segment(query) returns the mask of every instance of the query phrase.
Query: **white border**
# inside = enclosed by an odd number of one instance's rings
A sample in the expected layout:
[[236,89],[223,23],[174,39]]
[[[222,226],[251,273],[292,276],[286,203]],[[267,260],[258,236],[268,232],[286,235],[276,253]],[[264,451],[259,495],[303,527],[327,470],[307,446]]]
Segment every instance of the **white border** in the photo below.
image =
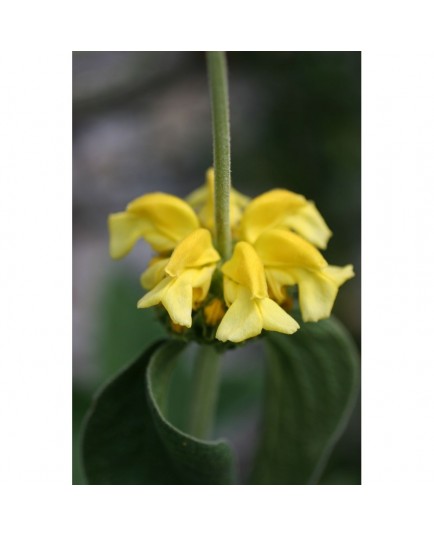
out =
[[[425,532],[432,523],[428,503],[434,474],[432,320],[433,296],[432,272],[433,94],[433,54],[427,52],[433,19],[419,10],[421,2],[413,4],[411,12],[396,5],[391,10],[384,4],[363,12],[349,2],[307,3],[300,7],[269,2],[257,9],[227,2],[217,6],[195,2],[156,6],[135,2],[119,4],[74,2],[74,6],[45,2],[9,7],[3,18],[1,105],[2,155],[0,159],[1,197],[2,292],[0,361],[2,445],[0,479],[6,491],[1,522],[8,534],[27,534],[40,530],[47,534],[116,534],[144,530],[166,534],[178,525],[177,533],[254,532],[310,534],[315,530],[333,534],[390,532],[395,527],[411,533]],[[71,50],[195,50],[199,45],[205,49],[256,50],[363,50],[363,485],[349,487],[206,487],[208,488],[71,486],[70,378],[71,366]]]

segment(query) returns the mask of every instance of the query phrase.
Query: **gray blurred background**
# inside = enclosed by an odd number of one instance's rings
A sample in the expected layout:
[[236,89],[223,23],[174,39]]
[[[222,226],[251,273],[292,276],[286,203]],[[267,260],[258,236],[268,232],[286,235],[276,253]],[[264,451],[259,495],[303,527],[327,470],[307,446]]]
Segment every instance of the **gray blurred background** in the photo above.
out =
[[[151,312],[136,310],[136,303],[143,293],[138,280],[151,255],[151,250],[143,243],[137,245],[132,254],[120,261],[111,261],[108,252],[107,214],[122,210],[130,200],[147,192],[164,191],[183,197],[203,183],[205,171],[212,163],[211,119],[204,54],[195,52],[78,52],[73,54],[73,320],[74,483],[83,483],[77,460],[77,432],[94,389],[162,333]],[[333,312],[347,325],[360,347],[360,88],[361,82],[360,53],[356,52],[228,52],[230,85],[233,186],[252,197],[275,187],[287,188],[314,200],[334,234],[324,257],[332,264],[354,263],[357,278],[342,286]],[[323,479],[324,484],[360,484],[360,407],[359,403],[350,424],[333,455]],[[240,356],[241,366],[250,366],[248,360]],[[248,429],[242,435],[250,438]]]

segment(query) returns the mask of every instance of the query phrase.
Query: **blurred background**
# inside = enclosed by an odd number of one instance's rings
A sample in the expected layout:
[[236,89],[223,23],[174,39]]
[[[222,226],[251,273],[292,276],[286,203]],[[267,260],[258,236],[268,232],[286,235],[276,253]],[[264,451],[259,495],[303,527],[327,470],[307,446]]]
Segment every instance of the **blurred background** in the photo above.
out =
[[[138,278],[151,256],[151,249],[141,242],[126,259],[114,263],[108,255],[107,215],[124,209],[129,200],[149,192],[162,191],[184,197],[203,183],[206,169],[212,164],[211,116],[204,54],[195,52],[75,52],[73,56],[73,425],[74,443],[73,483],[84,484],[78,461],[78,432],[92,395],[110,376],[138,355],[152,341],[164,333],[150,310],[136,310],[136,303],[143,294]],[[314,200],[334,234],[325,256],[330,264],[354,264],[357,277],[341,287],[334,309],[334,314],[344,322],[360,348],[360,217],[361,57],[359,52],[228,52],[231,117],[232,178],[234,187],[252,197],[272,188],[287,188]],[[243,426],[233,423],[223,431],[234,441],[241,463],[241,471],[247,471],[258,423],[259,408],[252,402],[254,389],[260,389],[262,365],[254,342],[247,350],[231,353],[224,365],[227,379],[221,394],[221,414],[228,412],[227,401],[235,392]],[[321,484],[359,484],[361,458],[360,399],[349,425],[333,454],[322,479]],[[246,369],[251,376],[251,388],[241,393],[236,382],[246,376]]]

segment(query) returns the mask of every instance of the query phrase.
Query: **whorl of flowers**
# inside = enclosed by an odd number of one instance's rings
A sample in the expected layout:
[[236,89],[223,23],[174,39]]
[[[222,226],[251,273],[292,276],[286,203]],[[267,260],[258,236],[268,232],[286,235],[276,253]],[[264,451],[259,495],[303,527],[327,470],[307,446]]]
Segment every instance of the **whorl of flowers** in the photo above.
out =
[[352,264],[341,267],[329,265],[317,248],[325,249],[332,233],[314,204],[303,196],[283,189],[274,189],[251,200],[232,188],[229,207],[231,231],[234,243],[232,258],[223,263],[213,244],[214,234],[214,174],[211,168],[207,173],[206,184],[193,192],[184,200],[172,195],[158,192],[144,195],[129,203],[125,211],[109,215],[108,221],[110,236],[110,254],[115,260],[125,256],[140,238],[148,242],[156,254],[141,277],[141,284],[148,291],[138,302],[139,309],[161,304],[168,313],[172,330],[178,334],[194,328],[210,338],[237,343],[259,335],[263,329],[292,334],[301,327],[291,315],[293,289],[298,289],[298,301],[303,321],[316,321],[329,317],[340,286],[354,275]]

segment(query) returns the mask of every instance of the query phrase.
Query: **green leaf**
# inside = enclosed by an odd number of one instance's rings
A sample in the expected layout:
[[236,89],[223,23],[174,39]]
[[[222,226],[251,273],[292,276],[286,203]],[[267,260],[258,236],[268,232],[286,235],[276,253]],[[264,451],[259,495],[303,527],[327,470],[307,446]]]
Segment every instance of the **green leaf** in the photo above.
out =
[[232,482],[233,477],[233,456],[229,445],[221,440],[213,442],[200,441],[174,427],[165,417],[166,408],[173,369],[186,344],[179,341],[157,342],[137,360],[127,367],[102,389],[96,397],[85,422],[82,443],[83,468],[89,484],[215,484]]
[[73,452],[72,475],[72,483],[75,485],[85,484],[81,469],[80,458],[80,449],[81,427],[83,419],[87,412],[91,398],[90,394],[85,390],[76,386],[73,389],[72,397],[73,401],[73,420],[72,425]]
[[155,424],[166,449],[180,477],[183,484],[231,484],[234,480],[234,463],[232,449],[225,440],[209,441],[199,440],[173,426],[166,418],[168,407],[170,380],[176,363],[176,342],[169,342],[157,350],[151,360],[147,373],[148,396]]
[[147,401],[144,380],[145,370],[153,353],[163,343],[159,342],[150,347],[141,357],[125,368],[102,388],[95,398],[84,423],[82,446],[82,461],[85,475],[89,484],[174,484],[179,482],[154,426]]
[[359,385],[359,368],[358,353],[350,335],[338,320],[332,318],[316,323],[305,323],[296,334],[289,336],[276,333],[268,333],[266,338],[267,354],[267,372],[265,404],[262,437],[251,481],[256,484],[312,484],[317,482],[336,442],[343,431],[353,408]]

